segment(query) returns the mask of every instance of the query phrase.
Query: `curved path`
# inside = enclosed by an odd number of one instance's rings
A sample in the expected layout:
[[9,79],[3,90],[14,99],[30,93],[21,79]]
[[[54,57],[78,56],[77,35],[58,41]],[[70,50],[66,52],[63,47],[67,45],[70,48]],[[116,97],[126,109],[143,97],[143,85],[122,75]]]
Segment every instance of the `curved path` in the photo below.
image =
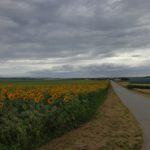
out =
[[123,102],[129,109],[133,114],[140,124],[143,130],[144,136],[144,150],[150,150],[150,98],[145,97],[139,94],[137,94],[124,88],[112,81],[111,82],[112,86],[114,90],[119,97]]

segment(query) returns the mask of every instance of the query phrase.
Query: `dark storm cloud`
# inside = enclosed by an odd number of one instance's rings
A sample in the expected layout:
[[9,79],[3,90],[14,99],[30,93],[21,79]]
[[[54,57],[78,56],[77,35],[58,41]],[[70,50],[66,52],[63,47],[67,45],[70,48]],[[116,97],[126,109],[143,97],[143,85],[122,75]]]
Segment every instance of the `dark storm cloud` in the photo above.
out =
[[[115,68],[118,67],[118,72],[123,71],[120,65],[124,65],[124,70],[126,70],[126,74],[131,74],[133,64],[138,62],[130,59],[130,62],[125,63],[120,59],[124,56],[118,55],[119,60],[113,59],[117,54],[126,53],[128,57],[132,56],[132,58],[138,58],[142,64],[145,58],[145,70],[148,70],[150,61],[147,57],[149,55],[150,41],[150,11],[149,13],[150,4],[149,0],[80,0],[7,0],[0,1],[0,58],[1,62],[4,61],[5,67],[1,67],[0,70],[6,74],[8,74],[8,70],[12,63],[17,73],[20,74],[31,72],[36,72],[36,70],[45,70],[45,75],[49,70],[48,63],[51,69],[50,73],[55,72],[54,64],[61,72],[69,69],[62,67],[68,64],[71,66],[68,73],[68,76],[86,74],[82,71],[96,73],[96,70],[88,66],[96,64],[98,59],[102,59],[102,63],[108,63],[103,60],[109,61],[110,66],[107,70],[108,65],[103,65],[103,67],[97,67],[100,71],[100,75],[115,74],[117,73],[112,70],[115,63]],[[30,60],[28,61],[24,61],[24,71],[19,73],[20,67],[19,63],[15,60]],[[74,68],[74,64],[78,64],[78,68],[82,68],[83,71],[74,69],[70,69]],[[83,61],[87,62],[94,61],[91,63],[87,63],[86,70],[83,66]],[[53,61],[46,61],[49,59],[53,59]],[[134,70],[138,70],[138,67],[136,66]],[[143,65],[139,64],[139,68]],[[128,66],[132,67],[130,70]],[[44,66],[45,63],[48,66]],[[54,60],[55,58],[58,62]],[[13,63],[9,61],[14,61]]]
[[49,69],[43,70],[39,70],[30,72],[30,76],[37,77],[41,77],[64,78],[75,77],[73,78],[79,77],[83,78],[85,77],[89,78],[94,77],[114,77],[135,76],[142,76],[149,75],[149,70],[146,69],[150,69],[150,68],[146,66],[142,66],[141,68],[137,67],[133,67],[121,65],[101,64],[103,65],[90,65],[85,67],[81,67],[76,70],[76,69],[71,66],[64,66],[56,68],[53,68],[53,70],[47,70]]

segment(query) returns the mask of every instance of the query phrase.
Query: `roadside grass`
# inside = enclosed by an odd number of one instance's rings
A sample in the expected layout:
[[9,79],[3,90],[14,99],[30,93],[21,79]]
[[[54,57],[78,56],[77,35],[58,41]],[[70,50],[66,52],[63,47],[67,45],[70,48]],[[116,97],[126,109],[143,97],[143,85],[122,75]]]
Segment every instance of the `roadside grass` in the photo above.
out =
[[141,150],[143,143],[143,136],[142,131],[138,123],[133,116],[129,111],[122,103],[111,88],[109,90],[107,99],[104,101],[103,105],[100,106],[94,118],[90,121],[81,126],[80,128],[73,130],[59,138],[55,139],[47,144],[38,149],[39,150]]
[[129,84],[129,83],[125,81],[126,82],[119,81],[121,82],[117,82],[118,84],[133,91],[137,93],[144,95],[142,96],[150,97],[150,84]]
[[133,89],[133,90],[147,97],[150,97],[150,89],[140,89],[137,88]]

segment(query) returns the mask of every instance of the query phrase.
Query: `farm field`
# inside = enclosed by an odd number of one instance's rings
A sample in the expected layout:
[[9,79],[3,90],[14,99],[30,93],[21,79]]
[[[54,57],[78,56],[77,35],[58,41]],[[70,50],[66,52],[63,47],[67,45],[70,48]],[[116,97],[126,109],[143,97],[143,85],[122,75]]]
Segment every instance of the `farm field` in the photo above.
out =
[[132,84],[128,83],[127,86],[128,88],[133,89],[137,88],[142,89],[150,89],[150,84]]
[[150,97],[150,89],[141,89],[135,88],[134,90],[146,96]]
[[118,81],[117,83],[125,87],[129,84],[128,83],[127,81]]
[[98,107],[104,100],[107,94],[109,82],[105,80],[104,81],[90,80],[64,80],[48,81],[48,82],[40,80],[36,81],[14,81],[1,81],[0,84],[0,146],[1,150],[18,150],[35,149],[47,141],[57,137],[72,129],[76,128],[83,123],[87,121],[95,114]]
[[142,84],[138,83],[140,84],[135,83],[137,84],[131,83],[126,82],[128,81],[119,81],[121,82],[117,82],[124,87],[125,87],[139,93],[146,96],[150,97],[150,84]]
[[23,80],[19,79],[15,80],[11,79],[2,80],[1,78],[0,83],[0,85],[5,86],[12,85],[24,87],[23,86],[27,87],[26,86],[30,87],[31,86],[38,86],[42,85],[47,86],[45,85],[49,86],[54,85],[66,84],[70,84],[89,83],[96,81],[97,83],[97,80],[84,80],[80,79],[82,80],[76,79],[57,79],[59,80],[55,79],[54,80],[48,79],[36,79],[32,80],[34,79],[29,80],[31,79]]

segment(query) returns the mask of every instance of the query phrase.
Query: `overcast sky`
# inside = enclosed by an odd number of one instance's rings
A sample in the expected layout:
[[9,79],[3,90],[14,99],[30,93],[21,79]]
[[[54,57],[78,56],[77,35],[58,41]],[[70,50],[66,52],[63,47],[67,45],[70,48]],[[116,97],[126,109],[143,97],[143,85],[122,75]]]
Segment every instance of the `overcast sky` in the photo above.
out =
[[0,76],[3,77],[28,77],[87,77],[120,76],[145,76],[150,75],[150,0],[0,0]]

